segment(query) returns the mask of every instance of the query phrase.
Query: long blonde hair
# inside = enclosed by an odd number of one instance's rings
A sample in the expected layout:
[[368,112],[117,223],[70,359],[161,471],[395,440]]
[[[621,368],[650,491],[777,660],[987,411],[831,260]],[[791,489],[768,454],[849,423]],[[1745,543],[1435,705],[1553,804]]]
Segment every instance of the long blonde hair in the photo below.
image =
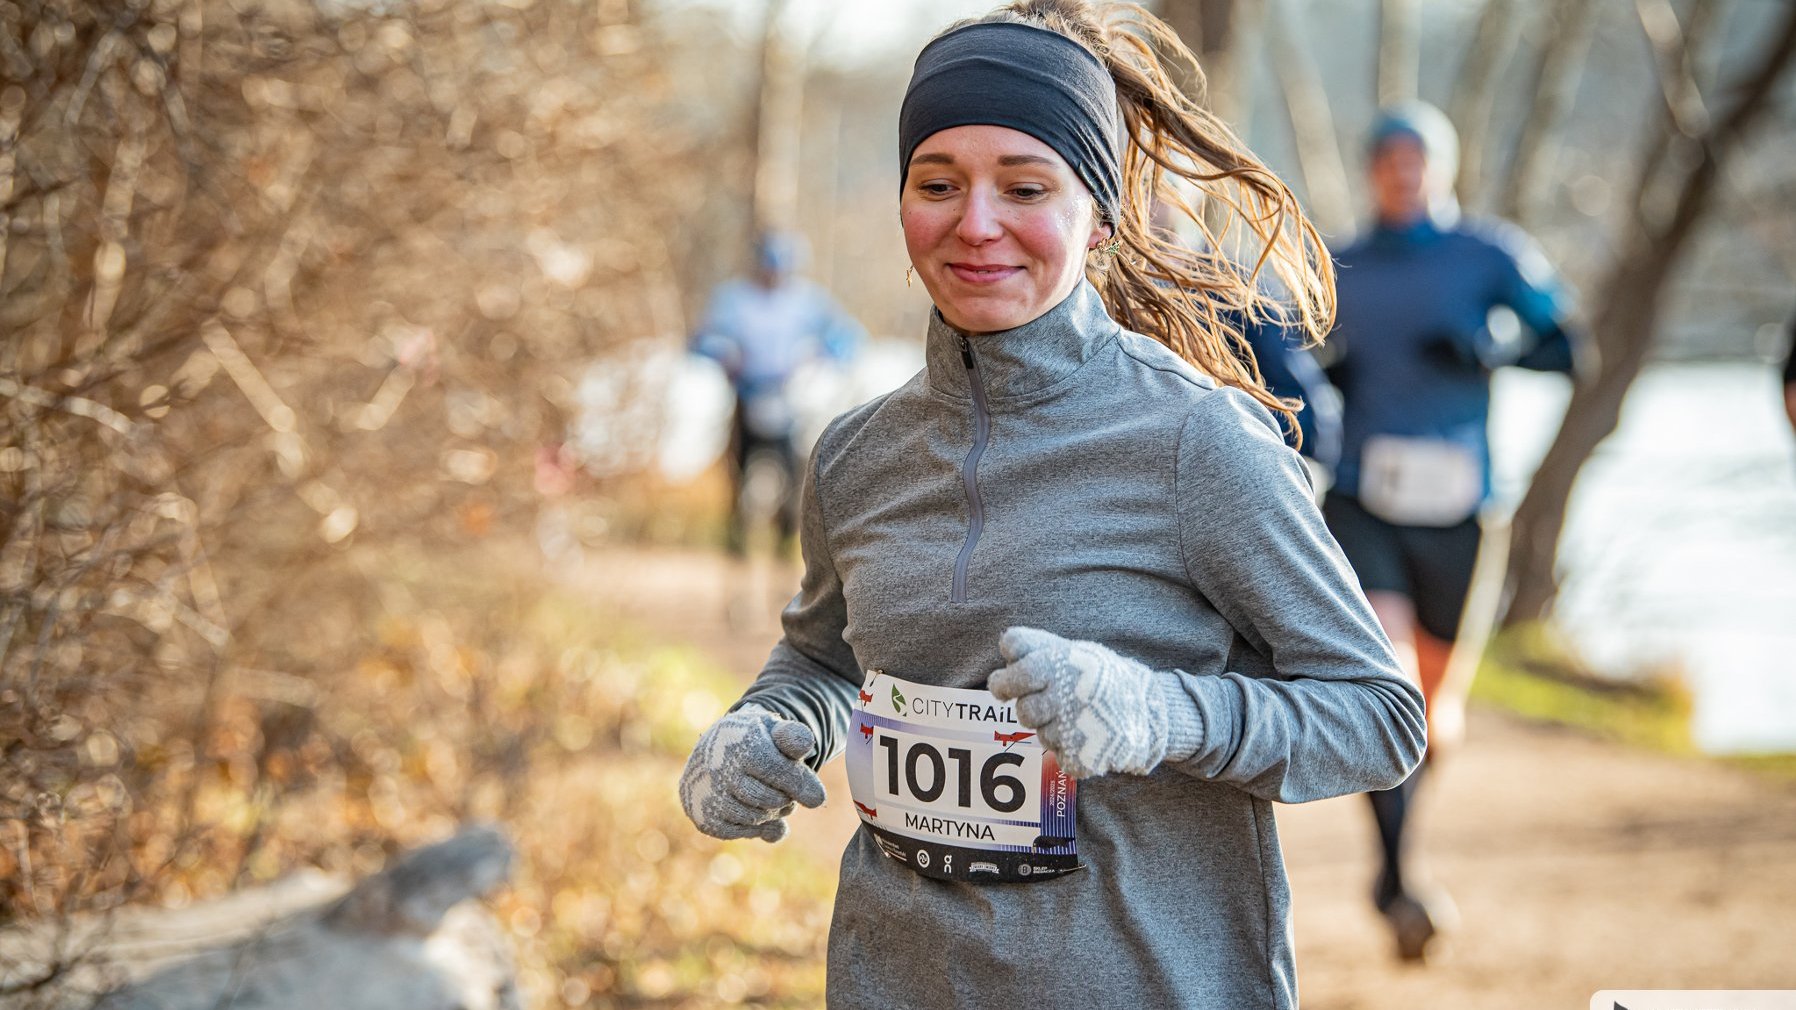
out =
[[[1194,80],[1202,80],[1196,58],[1162,20],[1134,4],[1094,5],[1083,0],[1017,0],[988,15],[956,23],[942,33],[979,22],[1016,22],[1054,31],[1082,45],[1102,62],[1115,83],[1126,138],[1116,254],[1093,256],[1086,270],[1112,316],[1126,328],[1157,339],[1201,371],[1242,390],[1295,425],[1294,402],[1280,400],[1267,389],[1238,320],[1276,323],[1301,333],[1312,346],[1331,329],[1335,307],[1334,271],[1327,249],[1290,189],[1249,150],[1229,127],[1174,84],[1164,59],[1188,63]],[[1156,206],[1195,225],[1202,241],[1186,245],[1154,222]],[[1222,208],[1218,228],[1205,221],[1202,205],[1207,200]],[[1195,207],[1177,182],[1182,179],[1202,195]]]

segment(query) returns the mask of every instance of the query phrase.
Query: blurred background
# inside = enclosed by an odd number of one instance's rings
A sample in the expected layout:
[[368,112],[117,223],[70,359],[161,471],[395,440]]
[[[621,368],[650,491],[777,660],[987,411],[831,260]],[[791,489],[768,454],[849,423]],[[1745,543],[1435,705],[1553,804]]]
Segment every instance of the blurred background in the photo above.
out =
[[[795,550],[763,528],[728,550],[733,496],[764,521],[781,492],[730,483],[731,383],[718,363],[688,353],[720,283],[755,269],[755,235],[772,228],[795,238],[793,264],[866,332],[858,352],[810,372],[794,404],[797,437],[918,369],[928,298],[908,285],[896,210],[895,117],[914,54],[935,31],[987,3],[796,0],[3,0],[0,25],[0,931],[91,919],[128,905],[188,906],[310,867],[355,877],[470,820],[502,823],[520,858],[490,907],[516,947],[525,1006],[818,1006],[836,853],[853,819],[826,807],[777,848],[702,839],[681,816],[672,785],[691,743],[760,667],[799,572]],[[1498,373],[1493,435],[1511,548],[1470,744],[1430,817],[1441,875],[1456,879],[1468,938],[1445,964],[1399,971],[1365,908],[1371,829],[1359,809],[1287,811],[1306,1005],[1580,1006],[1599,987],[1796,987],[1789,960],[1774,949],[1796,899],[1796,453],[1779,377],[1796,296],[1796,17],[1775,0],[1163,0],[1153,6],[1199,54],[1209,81],[1188,81],[1296,190],[1332,245],[1364,220],[1363,135],[1380,103],[1418,96],[1446,109],[1462,133],[1461,204],[1524,224],[1569,278],[1604,357],[1599,381],[1575,399],[1562,376]],[[66,943],[50,961],[0,966],[0,1003],[35,1006],[87,951]]]

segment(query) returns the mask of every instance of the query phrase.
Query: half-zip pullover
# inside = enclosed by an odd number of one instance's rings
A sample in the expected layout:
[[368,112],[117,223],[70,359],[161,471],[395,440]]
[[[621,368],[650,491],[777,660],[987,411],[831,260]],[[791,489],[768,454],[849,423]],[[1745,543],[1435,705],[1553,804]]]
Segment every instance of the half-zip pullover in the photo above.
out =
[[967,373],[974,414],[974,437],[963,467],[963,479],[967,501],[968,517],[966,541],[956,561],[953,574],[952,603],[966,603],[967,570],[984,521],[983,505],[980,500],[977,477],[977,466],[989,436],[989,421],[984,392],[976,355],[966,334],[956,334]]
[[926,367],[901,387],[835,419],[818,442],[803,490],[801,541],[807,563],[801,589],[781,615],[785,632],[745,697],[810,725],[822,744],[813,765],[838,755],[866,669],[941,687],[980,688],[1003,662],[996,645],[1003,629],[1021,623],[1104,644],[1157,670],[1175,670],[1200,716],[1204,739],[1194,755],[1142,775],[1108,775],[1080,782],[1077,835],[1086,870],[1038,883],[988,886],[926,879],[884,855],[864,829],[847,845],[830,937],[828,995],[831,1007],[1210,1007],[1246,1010],[1296,1007],[1288,892],[1270,805],[1395,786],[1421,757],[1423,709],[1315,507],[1306,471],[1270,413],[1241,392],[1217,386],[1157,341],[1118,328],[1089,283],[1047,313],[1017,329],[966,337],[935,316],[926,337]]

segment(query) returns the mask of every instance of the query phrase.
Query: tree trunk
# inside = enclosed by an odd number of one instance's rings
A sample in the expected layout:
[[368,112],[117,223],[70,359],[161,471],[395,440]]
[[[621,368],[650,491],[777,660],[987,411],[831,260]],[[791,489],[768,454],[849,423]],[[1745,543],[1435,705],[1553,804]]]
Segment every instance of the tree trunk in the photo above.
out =
[[1461,155],[1456,190],[1461,203],[1470,206],[1478,199],[1483,182],[1483,165],[1498,76],[1508,63],[1517,39],[1519,0],[1488,0],[1466,52],[1447,112],[1461,135]]
[[782,32],[781,23],[787,7],[787,0],[768,0],[763,28],[759,85],[752,136],[755,143],[755,178],[753,217],[756,230],[796,227],[798,149],[803,92],[801,71]]
[[[1164,0],[1160,7],[1160,15],[1198,57],[1200,77],[1183,77],[1175,71],[1174,80],[1194,102],[1203,106],[1243,137],[1248,133],[1245,122],[1251,111],[1250,81],[1252,70],[1251,56],[1258,49],[1258,37],[1266,11],[1267,0]],[[1207,226],[1219,234],[1226,227],[1228,208],[1217,200],[1204,200],[1202,210]]]
[[1197,55],[1204,80],[1176,80],[1185,93],[1208,108],[1221,119],[1244,134],[1244,122],[1251,109],[1252,54],[1258,49],[1258,37],[1265,14],[1267,0],[1169,0],[1161,5],[1161,17]]
[[1379,19],[1380,36],[1377,67],[1376,96],[1380,107],[1415,100],[1419,93],[1418,83],[1420,56],[1420,6],[1417,0],[1381,0]]
[[[1621,258],[1605,282],[1591,331],[1602,359],[1596,379],[1576,389],[1560,428],[1513,519],[1501,626],[1509,627],[1546,618],[1558,593],[1556,559],[1568,502],[1578,474],[1594,449],[1615,429],[1626,394],[1649,357],[1671,274],[1695,231],[1712,205],[1724,166],[1772,104],[1770,100],[1778,81],[1796,56],[1796,7],[1788,8],[1757,68],[1739,85],[1737,101],[1715,127],[1698,138],[1672,141],[1698,146],[1696,162],[1675,181],[1676,196],[1667,214],[1652,214],[1642,207]],[[1643,173],[1638,186],[1641,197],[1657,187],[1679,159],[1664,158]],[[1674,110],[1668,107],[1662,129],[1675,133]]]
[[[1691,9],[1688,27],[1680,23],[1668,0],[1636,0],[1636,10],[1652,49],[1657,80],[1665,98],[1672,128],[1660,131],[1642,161],[1641,178],[1658,177],[1660,164],[1679,137],[1698,138],[1711,126],[1711,116],[1703,100],[1695,72],[1712,30],[1716,26],[1715,3],[1698,0]],[[1640,204],[1661,215],[1669,195],[1662,195],[1665,184],[1656,189],[1643,189]]]
[[1326,86],[1303,38],[1301,23],[1291,8],[1291,0],[1270,0],[1267,21],[1268,54],[1284,99],[1298,154],[1299,167],[1312,219],[1325,234],[1342,234],[1353,225],[1353,210],[1346,170],[1338,144]]
[[[1234,12],[1234,0],[1164,0],[1159,9],[1159,15],[1198,58],[1200,73],[1205,77],[1213,76],[1212,58],[1219,60],[1228,43]],[[1205,82],[1203,78],[1186,75],[1175,70],[1175,83],[1195,101],[1204,101]]]
[[[1576,387],[1560,428],[1513,517],[1502,628],[1545,618],[1558,594],[1557,555],[1569,499],[1577,477],[1593,451],[1616,428],[1625,396],[1647,360],[1660,310],[1663,284],[1688,229],[1682,234],[1667,234],[1659,245],[1641,231],[1605,285],[1606,296],[1591,332],[1602,360],[1596,380]],[[1699,213],[1708,196],[1687,191],[1690,211]]]
[[1560,0],[1553,14],[1549,40],[1540,55],[1536,76],[1533,103],[1518,140],[1499,207],[1499,214],[1526,225],[1534,218],[1540,196],[1540,181],[1555,146],[1561,123],[1572,105],[1581,69],[1587,54],[1597,6],[1594,0]]

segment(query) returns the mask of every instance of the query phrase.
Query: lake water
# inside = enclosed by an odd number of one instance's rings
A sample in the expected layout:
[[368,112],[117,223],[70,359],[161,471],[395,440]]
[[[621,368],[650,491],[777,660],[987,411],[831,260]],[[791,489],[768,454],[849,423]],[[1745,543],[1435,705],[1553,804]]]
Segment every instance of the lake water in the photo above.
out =
[[[1677,364],[1649,367],[1629,396],[1618,431],[1597,450],[1574,493],[1560,558],[1566,577],[1557,618],[1593,667],[1620,678],[1669,667],[1680,671],[1695,692],[1695,738],[1708,752],[1796,751],[1796,564],[1796,441],[1783,414],[1777,376],[1763,364]],[[1493,450],[1499,501],[1513,505],[1554,433],[1570,391],[1565,378],[1510,369],[1498,373],[1494,391]],[[706,362],[665,363],[668,423],[661,441],[661,468],[675,479],[701,471],[721,451],[729,405],[727,382]],[[920,347],[905,341],[876,341],[851,378],[809,384],[807,417],[813,432],[837,412],[895,385],[922,366]]]
[[[1618,429],[1589,461],[1574,492],[1560,558],[1565,578],[1557,619],[1595,667],[1622,677],[1663,665],[1680,669],[1694,691],[1696,743],[1710,753],[1796,750],[1796,571],[1796,444],[1783,411],[1779,378],[1768,366],[1730,362],[1660,364],[1647,369],[1631,392]],[[1500,496],[1513,503],[1553,434],[1570,390],[1562,377],[1507,370],[1498,374],[1492,430]]]

